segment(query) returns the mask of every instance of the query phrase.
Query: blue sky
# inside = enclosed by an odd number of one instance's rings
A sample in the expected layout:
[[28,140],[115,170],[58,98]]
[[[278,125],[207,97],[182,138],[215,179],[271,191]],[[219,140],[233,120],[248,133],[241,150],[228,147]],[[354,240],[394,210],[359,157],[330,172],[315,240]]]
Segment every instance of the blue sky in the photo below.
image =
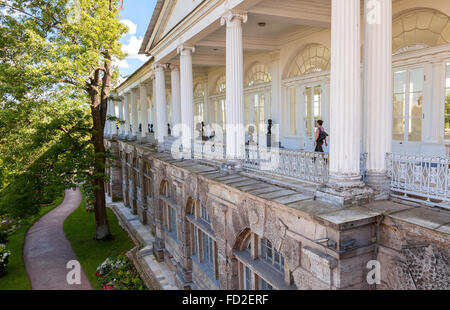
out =
[[121,76],[125,77],[131,74],[144,63],[148,59],[143,55],[137,55],[150,20],[157,0],[125,0],[124,8],[120,13],[121,21],[129,27],[130,31],[128,34],[124,35],[121,40],[123,50],[129,54],[127,58],[117,63],[118,64]]

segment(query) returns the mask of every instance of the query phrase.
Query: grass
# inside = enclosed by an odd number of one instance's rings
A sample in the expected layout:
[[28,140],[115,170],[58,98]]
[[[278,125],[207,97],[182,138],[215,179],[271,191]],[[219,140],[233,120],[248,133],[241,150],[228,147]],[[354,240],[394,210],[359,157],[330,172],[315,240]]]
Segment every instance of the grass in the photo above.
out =
[[56,198],[54,203],[50,205],[41,207],[38,215],[22,220],[21,227],[8,237],[8,241],[6,244],[8,250],[12,252],[9,258],[9,263],[7,267],[7,272],[4,276],[0,278],[0,290],[30,290],[31,286],[25,267],[23,259],[23,248],[26,234],[28,230],[36,221],[59,205],[60,205],[64,198],[64,192],[58,197]]
[[71,215],[67,217],[64,223],[64,231],[87,277],[90,282],[93,289],[102,289],[97,281],[95,273],[97,268],[107,257],[112,255],[123,254],[135,246],[130,239],[126,232],[121,228],[115,215],[108,207],[107,214],[111,232],[114,238],[113,240],[103,241],[98,241],[94,240],[95,230],[95,223],[94,212],[85,212],[84,201],[84,194],[83,199],[79,206]]

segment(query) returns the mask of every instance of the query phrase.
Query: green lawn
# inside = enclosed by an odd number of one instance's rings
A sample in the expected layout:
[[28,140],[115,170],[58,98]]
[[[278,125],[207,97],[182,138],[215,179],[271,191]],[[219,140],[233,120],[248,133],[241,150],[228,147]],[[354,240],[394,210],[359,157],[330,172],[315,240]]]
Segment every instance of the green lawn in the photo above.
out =
[[93,239],[95,232],[95,221],[93,212],[86,212],[84,206],[84,198],[80,205],[64,222],[64,231],[68,240],[69,240],[86,275],[94,289],[102,289],[97,282],[95,274],[98,266],[109,256],[124,253],[134,247],[134,243],[130,239],[125,231],[121,228],[115,215],[110,209],[107,209],[108,218],[111,232],[115,239],[107,241],[97,241]]
[[0,278],[0,290],[29,290],[31,287],[25,267],[23,260],[23,247],[26,234],[28,230],[37,220],[56,207],[64,200],[64,194],[61,194],[61,196],[57,198],[53,204],[41,208],[39,214],[22,221],[21,227],[11,235],[10,235],[6,244],[8,250],[11,251],[11,255],[9,259],[9,263],[7,267],[7,272],[4,276]]

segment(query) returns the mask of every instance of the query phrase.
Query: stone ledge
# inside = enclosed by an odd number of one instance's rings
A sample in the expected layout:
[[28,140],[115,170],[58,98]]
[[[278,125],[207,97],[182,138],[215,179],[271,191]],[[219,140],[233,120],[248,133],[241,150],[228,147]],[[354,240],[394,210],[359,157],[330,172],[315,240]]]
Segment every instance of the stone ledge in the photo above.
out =
[[112,203],[108,197],[107,200],[107,206],[112,209],[114,213],[117,217],[122,228],[125,230],[136,245],[136,247],[131,250],[127,254],[134,264],[142,279],[149,289],[174,290],[178,290],[179,289],[176,284],[174,275],[166,264],[157,262],[156,258],[152,255],[153,249],[152,244],[154,239],[148,227],[139,222],[137,216],[131,214],[131,210],[122,205],[124,203]]

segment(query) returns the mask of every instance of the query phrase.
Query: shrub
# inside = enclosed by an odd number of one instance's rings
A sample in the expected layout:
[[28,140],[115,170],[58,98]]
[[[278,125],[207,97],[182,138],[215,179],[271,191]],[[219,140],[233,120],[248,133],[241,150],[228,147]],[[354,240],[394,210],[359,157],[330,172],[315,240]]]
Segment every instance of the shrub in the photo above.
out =
[[137,271],[129,259],[126,256],[120,255],[114,258],[109,257],[98,267],[96,273],[97,279],[104,290],[112,290],[116,289],[121,290],[145,290],[146,288]]
[[6,272],[6,268],[8,264],[9,260],[9,256],[11,255],[11,252],[6,250],[6,246],[4,244],[0,244],[0,276],[1,276]]

